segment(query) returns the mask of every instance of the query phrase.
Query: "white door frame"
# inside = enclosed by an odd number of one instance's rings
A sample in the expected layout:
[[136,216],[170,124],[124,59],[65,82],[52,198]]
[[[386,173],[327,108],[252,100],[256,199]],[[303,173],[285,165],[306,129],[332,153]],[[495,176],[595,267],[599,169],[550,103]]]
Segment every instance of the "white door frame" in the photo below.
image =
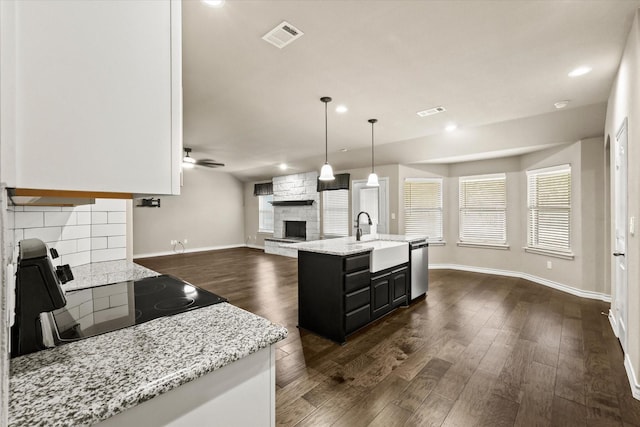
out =
[[628,210],[627,201],[628,193],[627,182],[628,178],[627,173],[628,155],[627,146],[627,117],[622,123],[616,135],[613,150],[614,167],[612,172],[613,190],[612,198],[613,242],[613,272],[612,277],[614,282],[612,285],[614,292],[613,314],[615,323],[614,328],[624,352],[626,353],[627,335],[628,285],[626,253],[627,255],[628,227]]
[[[377,233],[382,233],[389,234],[389,177],[380,177],[379,181],[378,206],[379,210],[378,214],[379,223],[377,229]],[[355,217],[360,211],[360,202],[359,193],[361,188],[368,188],[366,185],[367,180],[352,180],[352,217],[355,227]]]

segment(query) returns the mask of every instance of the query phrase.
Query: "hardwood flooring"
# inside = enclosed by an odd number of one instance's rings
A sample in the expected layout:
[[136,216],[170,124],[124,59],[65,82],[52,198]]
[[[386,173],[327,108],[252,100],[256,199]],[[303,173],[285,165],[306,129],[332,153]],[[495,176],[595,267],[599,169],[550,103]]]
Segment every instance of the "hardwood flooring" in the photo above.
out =
[[171,274],[228,298],[231,303],[288,327],[289,337],[277,344],[276,354],[277,424],[292,426],[599,426],[640,426],[640,402],[632,397],[624,367],[622,352],[605,315],[610,307],[607,303],[577,297],[521,279],[447,270],[431,270],[428,297],[396,311],[349,338],[346,345],[341,346],[297,328],[297,260],[265,253],[254,248],[233,249],[135,260],[140,264],[160,272]]

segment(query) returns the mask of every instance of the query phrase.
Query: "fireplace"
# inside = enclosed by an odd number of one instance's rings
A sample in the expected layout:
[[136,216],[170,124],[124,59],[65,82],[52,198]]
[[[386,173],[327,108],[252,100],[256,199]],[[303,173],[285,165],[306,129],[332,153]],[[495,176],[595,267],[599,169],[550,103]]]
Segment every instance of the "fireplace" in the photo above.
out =
[[288,221],[284,220],[284,229],[285,233],[284,238],[289,238],[293,239],[306,240],[306,221]]

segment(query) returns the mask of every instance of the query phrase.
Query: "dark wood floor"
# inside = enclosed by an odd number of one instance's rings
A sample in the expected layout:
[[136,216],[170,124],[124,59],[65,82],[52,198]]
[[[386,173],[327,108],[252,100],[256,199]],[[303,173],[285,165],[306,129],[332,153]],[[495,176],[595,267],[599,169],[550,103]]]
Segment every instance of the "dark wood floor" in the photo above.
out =
[[354,335],[343,347],[297,328],[297,260],[246,248],[233,249],[135,260],[141,264],[160,272],[171,274],[228,298],[231,303],[286,326],[290,332],[288,338],[277,345],[277,424],[282,425],[317,426],[326,425],[351,426],[640,426],[640,401],[633,399],[623,365],[623,355],[606,317],[609,307],[607,303],[575,297],[525,280],[449,270],[430,271],[430,290],[427,298],[393,313]]

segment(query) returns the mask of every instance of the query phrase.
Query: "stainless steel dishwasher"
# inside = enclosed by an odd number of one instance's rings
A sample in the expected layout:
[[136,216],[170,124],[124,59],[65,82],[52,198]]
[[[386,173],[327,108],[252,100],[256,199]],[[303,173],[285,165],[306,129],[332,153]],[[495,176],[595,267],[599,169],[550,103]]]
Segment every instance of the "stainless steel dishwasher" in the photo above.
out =
[[412,301],[428,292],[428,282],[429,278],[428,265],[428,243],[423,240],[416,242],[410,243],[411,271],[411,280],[410,299]]

